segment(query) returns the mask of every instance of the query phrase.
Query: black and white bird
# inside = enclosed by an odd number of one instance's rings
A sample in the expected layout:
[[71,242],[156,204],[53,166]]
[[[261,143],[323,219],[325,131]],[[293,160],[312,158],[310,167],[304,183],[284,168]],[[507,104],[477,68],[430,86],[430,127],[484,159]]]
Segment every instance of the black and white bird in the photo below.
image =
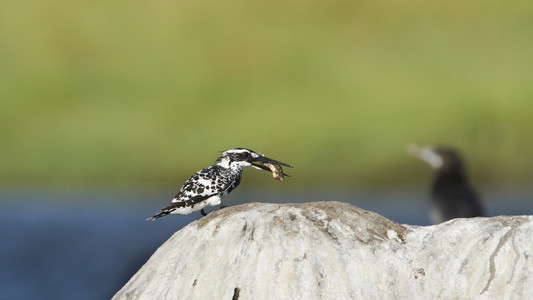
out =
[[[198,171],[187,180],[168,206],[161,209],[159,213],[146,220],[153,220],[171,214],[188,214],[192,212],[200,210],[203,216],[207,215],[203,209],[208,206],[215,206],[224,207],[221,202],[221,199],[232,191],[239,185],[243,171],[247,167],[251,167],[263,170],[270,171],[271,169],[263,164],[292,167],[285,163],[268,158],[261,154],[245,148],[234,148],[222,152],[222,156],[217,159],[215,164]],[[282,175],[287,175],[282,172]]]
[[433,168],[437,170],[431,190],[432,202],[432,209],[430,215],[431,221],[436,224],[455,218],[463,218],[483,216],[483,209],[479,198],[469,182],[467,177],[465,164],[458,152],[448,147],[437,146],[421,147],[412,144],[408,148],[408,152],[412,155],[428,163]]

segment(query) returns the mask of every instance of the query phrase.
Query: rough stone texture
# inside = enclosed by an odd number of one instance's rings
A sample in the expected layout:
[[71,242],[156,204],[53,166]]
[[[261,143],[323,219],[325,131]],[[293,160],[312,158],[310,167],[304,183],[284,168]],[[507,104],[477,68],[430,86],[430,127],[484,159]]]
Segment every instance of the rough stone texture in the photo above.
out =
[[489,218],[455,219],[439,225],[422,227],[401,225],[376,214],[345,203],[333,202],[318,202],[301,204],[271,204],[251,203],[220,210],[190,224],[174,234],[112,299],[120,299],[370,299],[533,299],[533,216],[504,216]]

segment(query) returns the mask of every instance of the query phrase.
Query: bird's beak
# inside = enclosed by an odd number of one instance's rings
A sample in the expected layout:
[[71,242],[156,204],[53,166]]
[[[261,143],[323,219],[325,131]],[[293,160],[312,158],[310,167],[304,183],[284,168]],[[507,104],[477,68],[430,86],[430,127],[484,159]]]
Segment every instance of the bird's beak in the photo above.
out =
[[407,152],[413,156],[418,158],[429,164],[431,167],[436,168],[436,169],[441,167],[443,163],[443,160],[440,155],[439,155],[430,147],[422,147],[412,144],[407,147]]
[[288,167],[293,168],[292,166],[282,162],[260,155],[262,156],[257,157],[259,158],[255,158],[254,157],[253,162],[258,162],[263,164],[266,163],[277,165],[285,166]]
[[[267,157],[261,155],[261,156],[252,159],[251,163],[253,168],[260,169],[271,172],[270,171],[272,170],[270,168],[264,165],[265,164],[269,164],[283,166],[293,168],[293,166],[287,164]],[[290,176],[284,173],[282,174],[289,177],[291,177]]]
[[417,145],[413,144],[409,144],[406,149],[408,153],[409,154],[415,157],[420,158],[421,154],[421,153],[423,150],[423,148]]

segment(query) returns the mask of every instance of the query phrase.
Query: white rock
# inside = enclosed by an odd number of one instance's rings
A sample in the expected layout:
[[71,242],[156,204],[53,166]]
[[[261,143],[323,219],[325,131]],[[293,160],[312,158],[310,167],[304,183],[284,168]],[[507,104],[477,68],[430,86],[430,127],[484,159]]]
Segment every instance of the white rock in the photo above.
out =
[[533,216],[505,216],[489,218],[457,219],[433,226],[424,227],[401,225],[376,214],[344,203],[334,202],[318,202],[301,204],[269,204],[251,203],[220,210],[190,224],[174,234],[112,299],[269,299],[533,299]]

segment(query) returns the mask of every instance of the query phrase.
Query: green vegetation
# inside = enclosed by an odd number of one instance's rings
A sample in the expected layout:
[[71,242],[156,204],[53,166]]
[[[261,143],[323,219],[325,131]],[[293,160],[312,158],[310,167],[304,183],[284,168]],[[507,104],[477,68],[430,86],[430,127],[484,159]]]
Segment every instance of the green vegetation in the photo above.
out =
[[[533,1],[407,1],[221,1],[22,1],[0,3],[0,183],[91,185],[176,184],[217,157],[217,151],[237,146],[247,147],[294,165],[292,184],[400,186],[426,182],[427,167],[404,153],[407,143],[437,143],[454,145],[465,153],[476,182],[487,184],[527,184],[533,180],[533,19]],[[252,183],[260,177],[250,175]]]

